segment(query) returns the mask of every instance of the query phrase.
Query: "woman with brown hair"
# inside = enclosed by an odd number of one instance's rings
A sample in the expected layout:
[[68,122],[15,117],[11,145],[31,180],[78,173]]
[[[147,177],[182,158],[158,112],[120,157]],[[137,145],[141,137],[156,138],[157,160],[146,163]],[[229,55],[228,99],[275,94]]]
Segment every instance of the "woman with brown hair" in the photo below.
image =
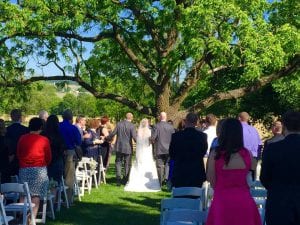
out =
[[225,120],[222,125],[218,141],[219,146],[209,155],[207,174],[207,179],[211,184],[214,190],[214,195],[207,219],[206,225],[215,225],[219,224],[226,225],[261,225],[262,223],[256,204],[251,196],[247,180],[247,175],[252,166],[253,161],[253,157],[249,151],[244,147],[243,138],[243,131],[242,126],[239,120],[230,118]]
[[87,133],[90,134],[88,138],[84,138],[83,142],[84,152],[84,156],[91,158],[92,158],[97,161],[100,161],[98,160],[99,156],[99,143],[100,145],[103,141],[100,140],[100,137],[96,131],[99,128],[100,122],[98,119],[91,119],[88,123],[89,129],[87,129]]

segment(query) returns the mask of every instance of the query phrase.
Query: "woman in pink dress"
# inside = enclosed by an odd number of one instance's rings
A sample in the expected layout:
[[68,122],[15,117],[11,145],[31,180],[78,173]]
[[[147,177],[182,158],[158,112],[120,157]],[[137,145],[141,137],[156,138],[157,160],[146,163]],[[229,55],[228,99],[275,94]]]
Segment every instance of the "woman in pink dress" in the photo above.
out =
[[207,179],[211,184],[214,190],[213,200],[210,208],[207,220],[206,225],[261,225],[262,223],[257,207],[250,193],[246,178],[252,164],[253,158],[250,152],[243,147],[243,134],[241,123],[236,119],[226,119],[222,125],[220,135],[218,138],[219,147],[210,154],[208,162]]

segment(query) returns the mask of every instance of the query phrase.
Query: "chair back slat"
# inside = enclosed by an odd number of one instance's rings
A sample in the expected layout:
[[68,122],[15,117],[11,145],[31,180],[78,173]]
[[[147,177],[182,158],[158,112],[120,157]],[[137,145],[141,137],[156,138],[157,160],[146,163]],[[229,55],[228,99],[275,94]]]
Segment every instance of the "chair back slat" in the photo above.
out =
[[161,211],[181,208],[185,209],[200,210],[202,205],[200,199],[181,198],[165,198],[167,199],[162,199],[161,204]]
[[3,183],[5,184],[1,184],[1,192],[4,193],[18,193],[23,194],[24,192],[24,184],[14,183]]
[[188,196],[192,196],[196,197],[203,198],[203,197],[205,193],[203,188],[195,187],[179,187],[177,188],[173,188],[172,191],[172,195],[173,197]]
[[164,217],[164,221],[163,225],[166,225],[170,223],[168,222],[178,222],[193,223],[198,224],[206,222],[207,213],[205,211],[191,210],[168,210],[170,211],[166,211]]

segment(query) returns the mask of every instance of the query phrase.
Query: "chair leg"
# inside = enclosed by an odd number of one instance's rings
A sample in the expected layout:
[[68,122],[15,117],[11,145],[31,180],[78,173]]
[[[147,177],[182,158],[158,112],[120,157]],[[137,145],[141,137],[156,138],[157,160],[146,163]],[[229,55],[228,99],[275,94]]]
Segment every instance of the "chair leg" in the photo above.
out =
[[56,211],[59,212],[61,208],[61,200],[62,202],[61,195],[62,190],[63,192],[63,188],[61,185],[58,189],[57,204],[57,206]]
[[50,204],[50,207],[51,217],[54,221],[55,220],[55,216],[53,202],[52,198],[48,199],[48,200]]

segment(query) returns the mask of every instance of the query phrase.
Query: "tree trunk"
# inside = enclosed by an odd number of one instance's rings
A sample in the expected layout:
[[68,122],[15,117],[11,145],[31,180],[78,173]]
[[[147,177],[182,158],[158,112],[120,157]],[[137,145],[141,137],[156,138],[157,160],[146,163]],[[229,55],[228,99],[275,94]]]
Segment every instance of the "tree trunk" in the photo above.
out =
[[186,111],[184,110],[180,110],[180,105],[173,105],[175,106],[170,105],[170,88],[169,84],[167,85],[166,85],[164,89],[162,89],[157,96],[156,100],[156,104],[157,108],[156,115],[157,117],[162,112],[166,112],[167,114],[168,119],[172,120],[174,123],[174,127],[175,125],[176,127],[180,120],[184,118],[186,114]]

